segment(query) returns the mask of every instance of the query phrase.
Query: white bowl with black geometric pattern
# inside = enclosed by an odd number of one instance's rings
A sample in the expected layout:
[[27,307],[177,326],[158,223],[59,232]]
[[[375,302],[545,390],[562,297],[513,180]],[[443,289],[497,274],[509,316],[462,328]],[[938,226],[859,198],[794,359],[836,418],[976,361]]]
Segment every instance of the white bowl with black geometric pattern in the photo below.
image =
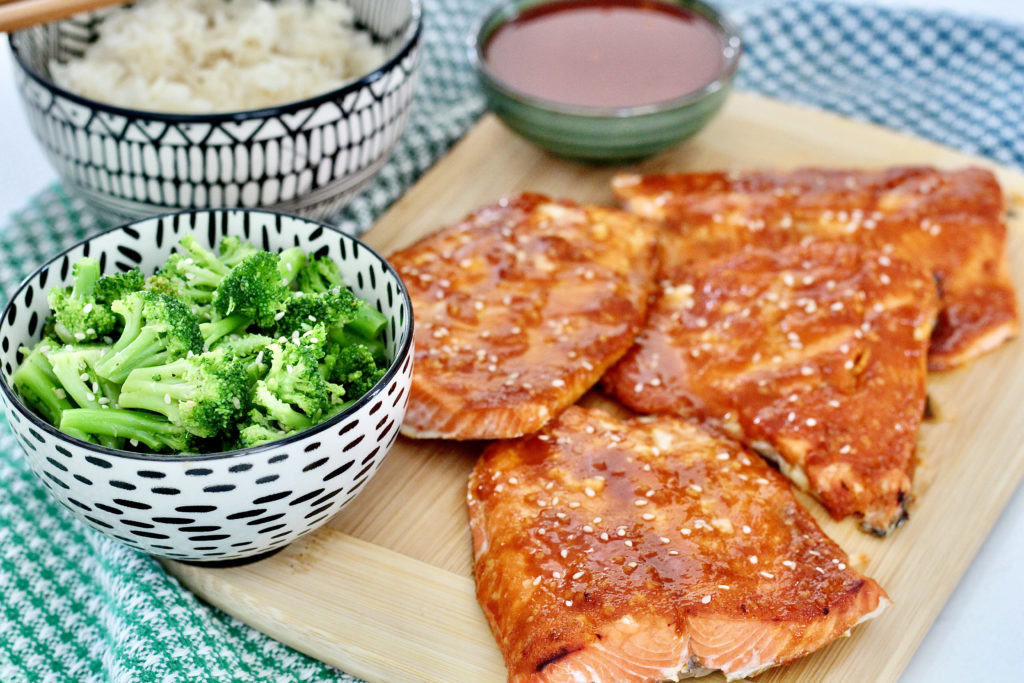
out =
[[216,114],[169,114],[121,108],[85,98],[54,85],[49,74],[50,60],[62,61],[82,55],[110,8],[10,34],[16,82],[32,130],[66,186],[80,194],[100,215],[127,220],[179,210],[213,208],[264,208],[321,219],[331,216],[355,196],[386,162],[408,118],[419,63],[421,26],[421,0],[346,0],[353,10],[357,27],[369,31],[384,48],[388,60],[378,69],[335,90],[305,100],[258,110]]
[[[82,241],[35,271],[15,290],[0,320],[0,402],[34,472],[61,503],[89,526],[134,548],[158,556],[194,562],[236,562],[270,553],[319,527],[346,505],[375,473],[395,441],[407,405],[412,369],[412,308],[404,285],[395,270],[378,254],[354,238],[331,227],[302,218],[257,210],[208,210],[150,218],[109,230]],[[20,359],[18,347],[35,345],[49,311],[46,294],[51,287],[71,284],[71,265],[86,254],[98,259],[107,273],[139,267],[148,275],[165,262],[179,238],[189,232],[210,249],[225,235],[236,235],[274,253],[294,245],[337,262],[350,289],[386,315],[385,342],[393,363],[374,388],[348,408],[319,425],[284,440],[238,451],[199,455],[150,455],[107,448],[67,436],[23,405],[9,384]]]

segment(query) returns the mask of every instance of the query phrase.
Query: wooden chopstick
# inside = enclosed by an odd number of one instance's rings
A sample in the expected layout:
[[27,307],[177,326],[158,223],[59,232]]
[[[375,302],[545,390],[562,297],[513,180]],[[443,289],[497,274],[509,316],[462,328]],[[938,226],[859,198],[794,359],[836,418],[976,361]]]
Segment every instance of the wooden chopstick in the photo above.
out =
[[35,25],[69,17],[74,14],[116,4],[125,4],[131,0],[0,0],[0,32],[12,32]]

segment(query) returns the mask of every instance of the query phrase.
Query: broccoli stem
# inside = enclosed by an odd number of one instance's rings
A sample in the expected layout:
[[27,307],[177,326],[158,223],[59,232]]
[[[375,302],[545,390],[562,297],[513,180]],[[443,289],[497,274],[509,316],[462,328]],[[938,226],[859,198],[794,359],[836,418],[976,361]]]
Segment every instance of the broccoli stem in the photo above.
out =
[[221,338],[244,331],[251,321],[250,317],[240,314],[235,314],[213,321],[199,324],[199,326],[206,348],[212,348]]
[[[49,422],[55,426],[59,425],[63,412],[74,407],[62,387],[49,362],[41,351],[37,349],[31,351],[12,376],[12,383],[24,401]],[[73,435],[80,438],[84,435],[80,433]]]
[[183,248],[194,261],[203,268],[221,277],[225,276],[230,271],[229,267],[219,260],[213,253],[201,246],[192,234],[185,234],[179,241],[179,245]]
[[159,334],[151,329],[143,327],[135,338],[123,348],[109,353],[96,364],[96,373],[111,381],[120,383],[124,381],[133,369],[162,364],[168,360],[168,352],[165,345],[161,342]]
[[251,244],[236,237],[232,236],[228,236],[221,240],[218,248],[219,254],[218,259],[229,267],[233,267],[248,257],[256,253],[260,250]]
[[[54,374],[66,393],[81,408],[102,408],[104,403],[110,406],[116,404],[118,397],[118,385],[98,377],[91,370],[89,363],[90,358],[95,359],[101,353],[101,349],[86,349],[74,351],[61,351],[51,354],[50,363]],[[119,449],[122,445],[119,439],[107,436],[100,436],[99,441],[102,445]],[[82,379],[83,375],[92,377],[92,384]]]
[[180,423],[180,401],[190,400],[196,388],[192,383],[184,381],[183,377],[189,366],[189,361],[183,359],[156,367],[140,368],[130,373],[121,388],[119,403],[122,408],[138,408],[161,414],[176,424]]
[[128,391],[123,391],[119,403],[122,408],[129,409],[140,409],[163,415],[171,422],[177,424],[181,422],[180,414],[179,399],[174,399],[168,404],[163,396],[171,396],[171,392],[167,391],[163,394],[157,394],[158,388],[154,386],[149,389],[142,387],[135,388]]
[[68,433],[72,430],[98,436],[106,436],[138,441],[155,451],[167,448],[178,451],[186,450],[188,443],[187,434],[184,429],[172,424],[162,417],[125,409],[109,409],[79,408],[64,411],[58,428]]
[[84,351],[59,351],[51,354],[49,358],[54,374],[67,394],[80,407],[100,407],[99,398],[108,399],[102,403],[117,402],[117,385],[111,382],[100,382],[98,377],[93,377],[94,385],[81,376],[93,376],[87,357],[91,356],[93,360],[99,357],[101,349]]
[[367,340],[372,340],[377,339],[387,322],[387,318],[382,314],[371,306],[364,300],[360,299],[360,304],[353,319],[345,325],[348,330]]
[[76,262],[73,269],[74,277],[71,296],[78,299],[83,299],[92,296],[97,282],[101,274],[99,262],[95,259],[90,257],[83,257]]
[[279,260],[278,269],[285,284],[289,285],[293,282],[299,271],[306,264],[307,258],[305,253],[300,247],[295,247],[282,251],[279,255]]
[[239,357],[246,357],[258,354],[274,341],[269,337],[254,333],[250,333],[235,339],[231,339],[220,347]]

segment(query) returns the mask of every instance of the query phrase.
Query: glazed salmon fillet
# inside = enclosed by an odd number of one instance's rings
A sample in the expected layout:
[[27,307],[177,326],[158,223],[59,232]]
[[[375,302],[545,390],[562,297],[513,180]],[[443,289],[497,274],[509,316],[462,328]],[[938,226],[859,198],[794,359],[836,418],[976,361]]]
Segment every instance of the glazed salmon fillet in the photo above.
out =
[[603,378],[603,386],[629,407],[641,413],[675,413],[709,421],[779,463],[783,472],[818,498],[835,518],[858,514],[864,528],[882,536],[904,520],[911,489],[916,435],[925,410],[928,339],[937,314],[936,286],[926,270],[882,253],[839,242],[811,242],[772,251],[747,247],[734,254],[693,265],[674,282],[666,282],[635,347]]
[[527,193],[489,206],[393,255],[389,260],[407,284],[414,310],[414,375],[403,433],[419,438],[486,439],[514,437],[533,432],[592,387],[606,370],[626,352],[643,323],[656,272],[656,230],[650,222],[617,209],[585,206]]
[[667,272],[686,268],[689,263],[730,252],[749,243],[772,249],[813,237],[837,239],[887,251],[928,267],[941,285],[942,308],[931,342],[929,365],[934,371],[954,368],[998,346],[1019,332],[1018,310],[1006,252],[1007,230],[1002,218],[1004,209],[1001,188],[991,172],[981,169],[940,170],[921,166],[874,171],[805,169],[788,172],[699,173],[617,177],[612,184],[619,200],[636,214],[664,221],[663,252]]
[[732,440],[716,436],[696,424],[667,415],[619,419],[601,410],[572,406],[537,434],[488,446],[468,481],[468,499],[478,599],[505,659],[510,681],[520,683],[575,681],[624,683],[669,680],[721,670],[731,679],[745,677],[814,652],[890,604],[880,585],[851,569],[846,554],[823,533],[777,472]]

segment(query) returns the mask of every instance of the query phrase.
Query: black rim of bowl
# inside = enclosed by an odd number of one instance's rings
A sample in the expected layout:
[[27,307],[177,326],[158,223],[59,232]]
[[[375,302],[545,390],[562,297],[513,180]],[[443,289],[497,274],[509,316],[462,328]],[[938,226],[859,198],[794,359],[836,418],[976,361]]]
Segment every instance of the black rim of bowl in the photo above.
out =
[[314,106],[340,98],[386,76],[417,46],[422,32],[423,16],[421,0],[409,0],[411,7],[409,22],[402,46],[396,54],[375,70],[334,90],[305,99],[257,109],[201,114],[159,112],[122,107],[84,97],[61,87],[27,65],[14,42],[17,32],[8,36],[9,45],[15,62],[27,75],[46,89],[67,99],[96,110],[138,119],[145,119],[169,123],[206,123],[267,118],[296,110]]
[[115,449],[81,440],[62,432],[26,406],[4,376],[0,373],[0,387],[14,408],[33,424],[59,440],[69,441],[77,446],[106,456],[146,461],[176,462],[187,461],[205,461],[234,458],[262,453],[292,444],[336,426],[382,392],[391,382],[409,356],[413,341],[414,324],[411,301],[406,286],[392,265],[375,250],[360,240],[326,223],[282,212],[263,209],[235,209],[226,208],[168,212],[128,222],[89,236],[68,247],[38,267],[21,282],[11,295],[0,316],[0,327],[5,326],[10,305],[41,272],[54,264],[71,250],[105,235],[136,227],[139,223],[197,214],[238,213],[262,214],[300,221],[332,232],[343,238],[350,239],[377,258],[398,284],[399,293],[407,311],[408,330],[405,340],[400,349],[396,349],[395,356],[384,376],[367,392],[351,405],[320,423],[283,439],[241,449],[201,454],[155,454]]
[[546,99],[507,85],[489,67],[484,57],[484,48],[496,31],[509,22],[521,17],[523,12],[538,6],[568,4],[572,0],[513,0],[498,6],[486,15],[471,38],[469,44],[469,57],[477,73],[491,87],[526,106],[543,109],[565,115],[596,118],[624,118],[661,113],[698,101],[726,87],[736,72],[743,50],[743,42],[738,30],[720,11],[700,0],[654,0],[659,3],[683,8],[697,13],[722,32],[725,63],[718,76],[700,89],[673,99],[653,103],[623,107],[606,107],[573,105]]

